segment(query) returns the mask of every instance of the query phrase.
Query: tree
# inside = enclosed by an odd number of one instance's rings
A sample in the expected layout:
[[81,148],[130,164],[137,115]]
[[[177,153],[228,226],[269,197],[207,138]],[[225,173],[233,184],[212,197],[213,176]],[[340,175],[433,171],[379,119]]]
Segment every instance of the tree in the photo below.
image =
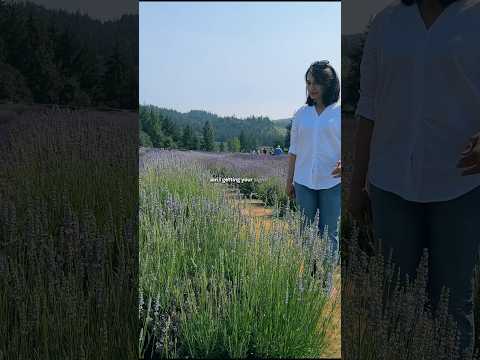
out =
[[239,139],[240,145],[240,151],[246,151],[247,149],[247,139],[245,134],[243,130],[240,133]]
[[230,139],[229,139],[227,143],[228,144],[228,148],[230,152],[240,152],[240,141],[238,137],[234,137]]
[[72,60],[72,66],[71,70],[72,76],[75,76],[78,80],[80,85],[83,90],[87,90],[91,93],[91,97],[93,98],[95,89],[98,85],[100,77],[99,70],[97,64],[97,60],[96,55],[93,50],[87,44],[83,44],[80,50]]
[[182,139],[181,144],[183,148],[187,149],[191,149],[193,144],[192,143],[193,134],[190,125],[186,125],[183,129]]
[[181,144],[182,136],[182,132],[180,128],[174,123],[172,122],[170,135],[175,143]]
[[30,102],[32,99],[32,95],[28,86],[22,74],[15,68],[11,66],[0,61],[0,99],[5,99],[14,102]]
[[287,132],[285,136],[284,142],[284,146],[285,148],[289,148],[290,146],[290,138],[291,134],[292,120],[291,120],[289,124],[286,126]]
[[150,111],[146,111],[141,113],[145,120],[141,122],[143,123],[142,127],[144,131],[148,134],[151,140],[154,147],[165,147],[165,135],[163,135],[161,118],[157,116],[151,108]]
[[220,152],[225,152],[225,144],[224,142],[220,142],[219,149]]
[[59,99],[59,95],[62,88],[62,80],[54,62],[53,46],[48,36],[48,32],[43,20],[30,14],[27,19],[26,24],[26,29],[28,34],[28,38],[25,44],[24,61],[24,68],[20,70],[25,76],[33,95],[35,101],[43,103],[57,103]]
[[163,117],[161,114],[159,115],[162,119],[162,129],[166,136],[170,136],[174,142],[181,142],[181,138],[182,136],[178,127],[169,117]]
[[200,150],[201,145],[201,141],[199,137],[195,134],[193,134],[192,143],[192,150]]
[[206,151],[213,151],[214,149],[214,132],[213,128],[208,120],[207,120],[204,125],[203,130],[203,134],[202,149]]
[[[72,74],[74,59],[78,47],[76,43],[74,33],[68,28],[58,36],[57,44],[55,48],[55,56],[59,67],[63,73],[67,76],[71,76]],[[53,29],[50,27],[50,33]]]
[[139,134],[140,136],[139,141],[140,139],[140,146],[147,147],[153,147],[153,144],[149,135],[145,132],[141,130],[140,130]]
[[[1,91],[11,99],[20,98],[29,92],[33,102],[87,105],[91,103],[95,105],[106,104],[117,107],[133,109],[138,108],[138,54],[138,37],[134,36],[138,23],[138,16],[125,16],[118,20],[101,23],[79,13],[72,14],[62,10],[47,10],[42,6],[28,2],[20,2],[0,0],[0,61],[2,65],[2,72],[7,69],[14,72],[11,74],[3,73],[0,82]],[[15,79],[22,79],[17,87]]]
[[103,87],[107,104],[114,107],[123,107],[125,100],[125,95],[127,80],[127,67],[125,63],[118,43],[116,43],[110,56],[105,63],[106,69],[103,79]]
[[161,147],[171,149],[176,147],[176,143],[173,140],[171,136],[165,136],[163,140],[163,143]]

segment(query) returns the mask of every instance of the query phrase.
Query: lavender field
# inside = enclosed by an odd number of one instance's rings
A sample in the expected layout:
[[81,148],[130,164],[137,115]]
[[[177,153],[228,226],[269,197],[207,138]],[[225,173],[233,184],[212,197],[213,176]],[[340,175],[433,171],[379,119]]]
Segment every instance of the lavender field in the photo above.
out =
[[73,111],[66,109],[33,108],[26,107],[21,113],[0,109],[0,220],[0,359],[115,359],[136,357],[138,322],[136,312],[131,311],[137,306],[137,271],[138,241],[135,233],[137,214],[136,204],[138,199],[136,141],[131,135],[136,129],[138,121],[134,112]]
[[153,163],[163,163],[163,159],[168,158],[189,162],[194,161],[205,166],[205,168],[222,170],[221,169],[227,170],[233,175],[242,176],[259,177],[263,177],[267,178],[274,177],[284,180],[286,179],[288,164],[288,155],[275,156],[259,154],[233,153],[219,153],[195,151],[163,150],[152,148],[141,148],[140,168],[143,169],[146,162]]
[[[268,230],[253,219],[243,215],[235,198],[227,196],[227,184],[210,182],[213,176],[256,177],[285,184],[286,156],[260,159],[258,155],[204,153],[140,149],[140,295],[139,314],[142,325],[139,342],[140,358],[209,358],[286,357],[291,358],[322,357],[330,345],[329,333],[336,308],[325,288],[327,274],[333,271],[333,262],[323,240],[313,226],[300,234],[301,219],[297,212],[286,210],[282,218],[274,217]],[[315,260],[320,266],[314,277],[311,272]]]
[[285,190],[285,186],[288,168],[288,155],[273,156],[260,154],[230,153],[211,153],[196,151],[161,150],[149,148],[141,148],[140,152],[144,155],[139,167],[143,167],[142,163],[146,160],[155,162],[157,158],[173,157],[184,162],[193,162],[210,172],[212,179],[232,185],[236,185],[237,190],[245,197],[259,199],[267,206],[274,207],[280,214],[284,214],[287,207],[291,210],[295,210],[295,203],[288,200]]

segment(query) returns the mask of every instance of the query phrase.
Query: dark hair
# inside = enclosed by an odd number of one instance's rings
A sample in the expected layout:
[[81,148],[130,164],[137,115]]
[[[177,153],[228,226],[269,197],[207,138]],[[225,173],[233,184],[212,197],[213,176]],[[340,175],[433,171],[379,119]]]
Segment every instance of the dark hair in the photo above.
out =
[[[440,4],[444,7],[446,7],[455,2],[459,0],[438,0]],[[421,2],[421,0],[401,0],[404,5],[409,6],[413,5],[417,3]]]
[[[322,87],[322,101],[324,106],[326,107],[338,101],[339,97],[340,89],[340,84],[339,79],[335,70],[329,63],[328,61],[317,61],[310,65],[310,66],[305,74],[305,80],[307,80],[307,74],[311,71],[313,77],[316,83]],[[306,104],[312,107],[315,103],[311,97],[307,93],[307,99]]]

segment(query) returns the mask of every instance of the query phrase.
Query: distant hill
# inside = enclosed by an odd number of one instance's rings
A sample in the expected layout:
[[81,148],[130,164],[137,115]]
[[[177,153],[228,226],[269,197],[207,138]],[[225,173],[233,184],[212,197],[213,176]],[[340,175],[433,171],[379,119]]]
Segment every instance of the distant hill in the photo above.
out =
[[202,110],[194,110],[184,113],[175,110],[163,108],[152,105],[140,105],[140,118],[141,142],[149,145],[148,135],[153,145],[157,147],[197,149],[202,147],[202,142],[205,138],[206,126],[213,141],[219,149],[224,148],[225,144],[229,143],[231,148],[237,141],[242,151],[250,151],[259,146],[269,146],[284,145],[287,137],[287,129],[283,125],[288,120],[273,121],[267,117],[261,116],[252,116],[242,119],[231,116],[224,117]]
[[234,137],[239,137],[243,130],[247,137],[255,138],[257,145],[266,145],[273,146],[276,144],[283,144],[286,131],[277,121],[273,121],[266,117],[250,117],[245,119],[241,119],[234,117],[221,117],[215,114],[201,110],[193,110],[186,113],[182,113],[174,110],[162,108],[158,108],[160,114],[172,120],[177,126],[182,127],[190,125],[193,131],[200,134],[206,121],[209,121],[214,130],[215,137],[215,141],[220,142],[225,142]]

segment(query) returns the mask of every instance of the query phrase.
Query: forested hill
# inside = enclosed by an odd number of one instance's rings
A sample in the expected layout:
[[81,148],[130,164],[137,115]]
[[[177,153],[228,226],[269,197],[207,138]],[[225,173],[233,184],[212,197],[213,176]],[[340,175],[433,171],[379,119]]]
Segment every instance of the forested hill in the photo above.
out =
[[273,122],[276,127],[283,128],[283,129],[287,127],[291,122],[292,119],[291,118],[287,118],[285,119],[278,119],[273,121]]
[[225,141],[232,137],[240,136],[242,129],[247,136],[252,136],[256,138],[260,144],[271,144],[279,142],[283,144],[283,137],[285,134],[284,127],[280,130],[273,121],[266,117],[257,117],[253,116],[245,119],[241,119],[234,117],[220,117],[215,114],[206,111],[198,110],[193,110],[184,114],[174,110],[159,108],[161,114],[168,117],[180,126],[190,125],[194,131],[200,131],[206,121],[210,121],[215,131],[215,140],[220,142]]
[[138,108],[138,15],[125,15],[114,21],[100,21],[83,14],[47,9],[39,5],[27,2],[0,1],[0,100],[18,102],[55,103],[68,105],[89,106],[103,105],[131,109]]
[[147,118],[159,119],[160,122],[168,119],[168,124],[167,128],[172,126],[171,124],[177,128],[169,132],[182,134],[183,130],[188,126],[193,133],[200,137],[202,136],[206,122],[213,128],[214,140],[217,143],[226,143],[230,141],[234,138],[240,139],[245,150],[253,149],[257,146],[267,146],[284,145],[287,131],[283,125],[271,120],[267,117],[257,116],[252,116],[245,119],[240,119],[232,116],[226,117],[222,117],[206,111],[198,110],[194,110],[184,113],[151,105],[140,105],[140,111],[141,125],[146,123]]

